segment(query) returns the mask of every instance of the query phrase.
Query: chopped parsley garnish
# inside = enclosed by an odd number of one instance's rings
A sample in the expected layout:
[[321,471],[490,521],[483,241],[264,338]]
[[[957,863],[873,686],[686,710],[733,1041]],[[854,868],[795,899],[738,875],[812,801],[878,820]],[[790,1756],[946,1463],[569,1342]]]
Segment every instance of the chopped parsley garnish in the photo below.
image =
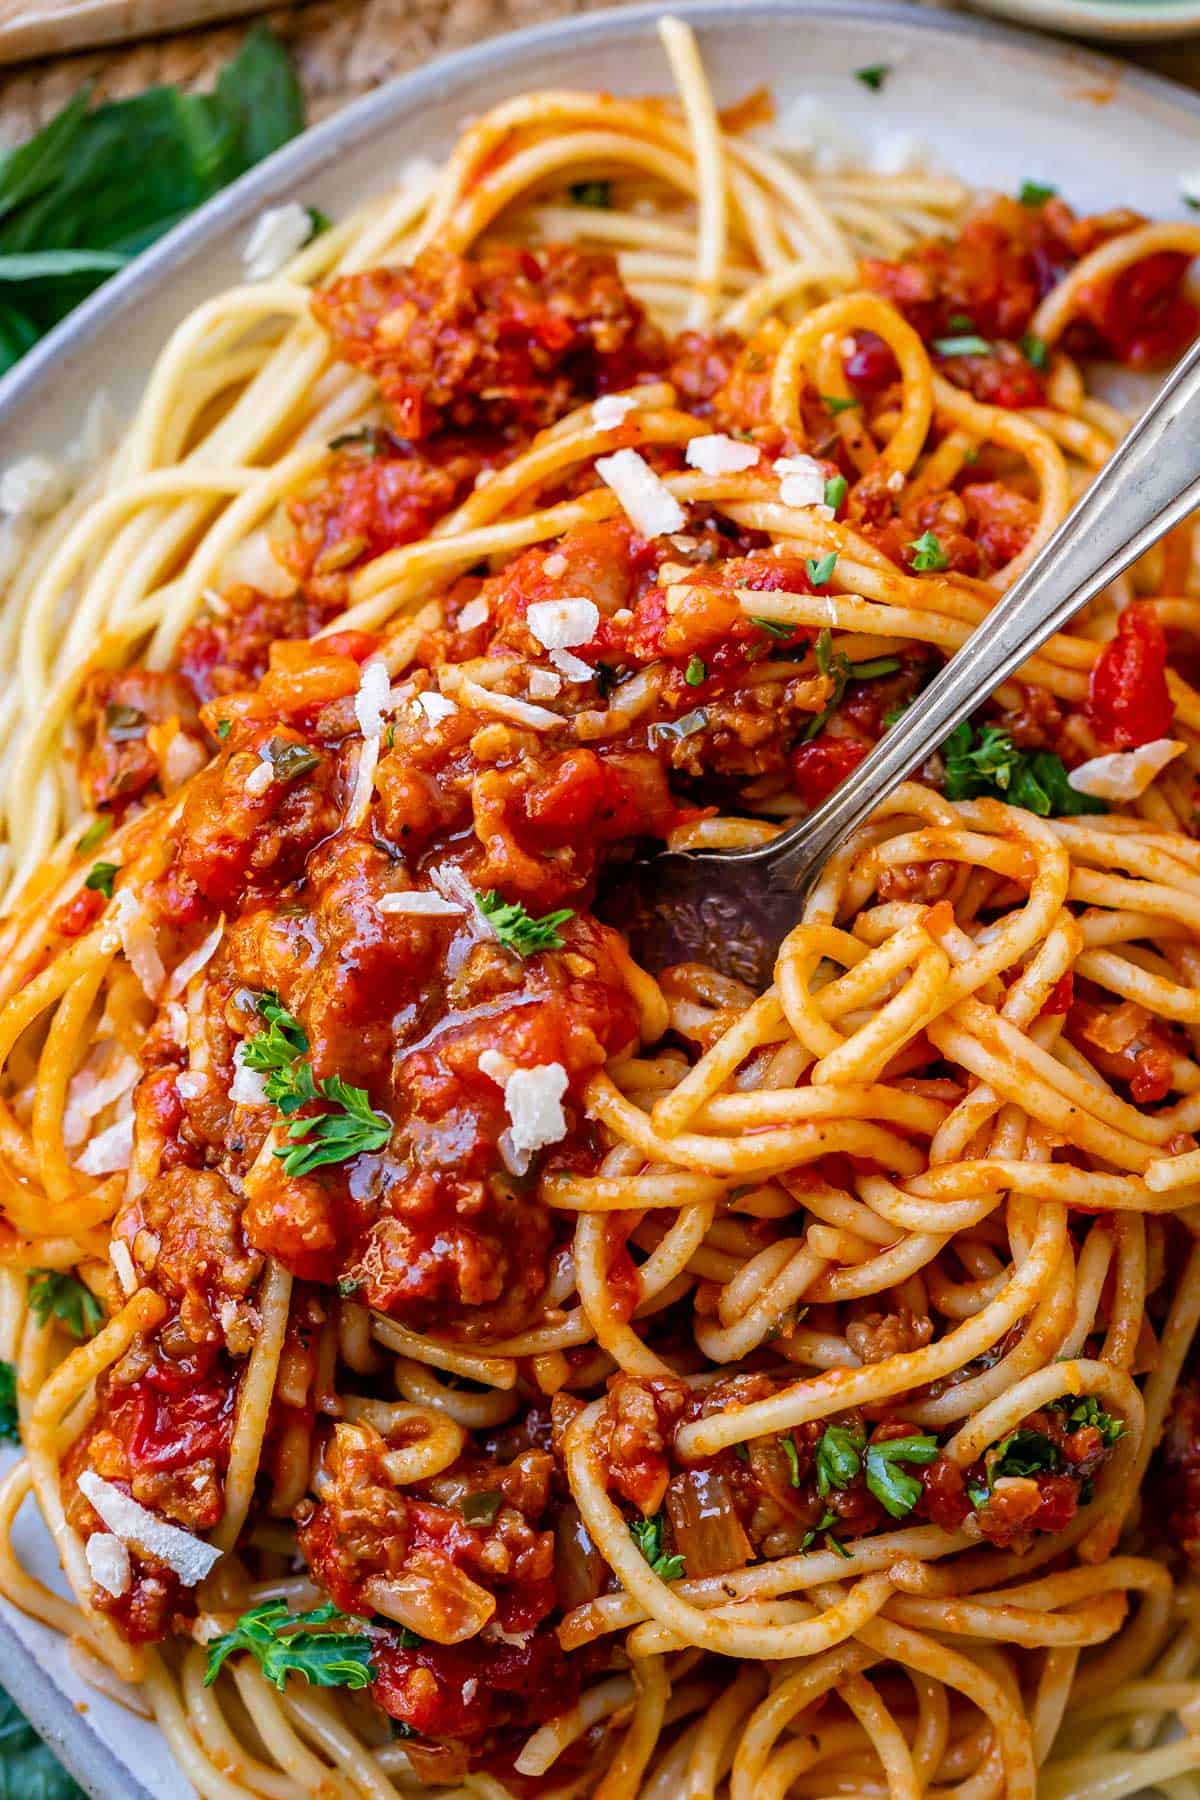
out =
[[560,909],[538,918],[530,915],[522,904],[505,902],[495,890],[478,895],[479,908],[492,927],[500,944],[525,958],[546,951],[561,949],[563,942],[559,928],[573,917],[572,909]]
[[1072,1432],[1088,1427],[1096,1427],[1105,1447],[1110,1449],[1126,1431],[1125,1421],[1104,1410],[1095,1396],[1076,1397],[1065,1396],[1055,1404],[1055,1409],[1063,1412],[1065,1428]]
[[362,1154],[383,1148],[391,1136],[392,1122],[389,1116],[373,1111],[366,1090],[350,1085],[336,1074],[317,1083],[318,1097],[328,1102],[332,1110],[292,1120],[287,1129],[288,1144],[272,1153],[282,1161],[284,1173],[290,1177],[305,1176],[319,1167],[337,1164]]
[[777,639],[787,639],[793,637],[799,628],[792,624],[759,616],[750,616],[749,622],[757,627],[771,637]]
[[121,865],[105,861],[97,861],[92,867],[84,881],[85,888],[100,892],[107,900],[112,898],[114,881]]
[[707,678],[707,668],[702,658],[694,654],[689,659],[685,672],[685,681],[690,686],[696,687],[702,685]]
[[832,1531],[825,1531],[823,1539],[825,1546],[844,1560],[851,1560],[854,1553],[836,1537]]
[[503,1494],[497,1490],[471,1493],[462,1500],[461,1509],[464,1520],[471,1524],[488,1527],[493,1524],[503,1504]]
[[266,743],[263,753],[265,760],[271,764],[278,779],[286,781],[295,779],[311,771],[321,760],[320,753],[307,744],[273,737]]
[[933,1461],[938,1453],[937,1439],[927,1434],[914,1434],[907,1437],[873,1444],[867,1447],[865,1462],[866,1484],[868,1489],[892,1517],[901,1518],[911,1512],[924,1490],[921,1481],[903,1471],[898,1465],[902,1463],[926,1464]]
[[75,848],[77,853],[85,854],[95,849],[102,842],[112,829],[113,821],[111,815],[101,814],[87,829],[76,842]]
[[612,196],[611,183],[605,180],[588,180],[571,184],[568,190],[570,198],[577,205],[599,209],[609,209],[612,204]]
[[915,572],[932,572],[944,570],[948,565],[948,560],[937,537],[930,531],[926,531],[916,540],[910,542],[908,546],[914,553],[912,567]]
[[947,330],[952,333],[973,333],[975,329],[974,321],[968,314],[957,312],[950,315],[946,322]]
[[948,357],[978,355],[990,355],[992,347],[988,341],[976,334],[963,334],[933,340],[933,347],[940,355]]
[[835,395],[821,395],[820,397],[827,410],[835,417],[844,412],[860,406],[860,402],[857,398]]
[[46,1325],[53,1316],[77,1339],[91,1337],[103,1324],[104,1314],[99,1301],[87,1286],[74,1275],[54,1270],[33,1270],[28,1291],[28,1305],[39,1325]]
[[1048,347],[1044,339],[1031,332],[1023,335],[1019,342],[1019,347],[1032,367],[1038,370],[1045,370],[1048,360]]
[[702,708],[697,708],[676,720],[660,722],[651,725],[648,734],[649,744],[654,745],[686,738],[703,730],[707,722],[707,712]]
[[824,504],[836,512],[845,498],[848,488],[847,479],[841,475],[837,475],[826,480],[824,491]]
[[790,1485],[796,1489],[801,1485],[801,1478],[798,1453],[794,1440],[790,1434],[784,1434],[781,1439],[782,1446],[790,1467]]
[[809,1530],[801,1540],[800,1549],[807,1549],[815,1540],[818,1534],[826,1531],[837,1522],[837,1514],[831,1509],[827,1508],[815,1526]]
[[341,434],[329,442],[328,448],[333,452],[352,448],[361,450],[365,456],[372,459],[384,454],[388,446],[388,434],[377,426],[366,424]]
[[1020,1428],[1011,1433],[986,1454],[989,1488],[1000,1478],[1031,1478],[1043,1473],[1057,1473],[1061,1467],[1061,1454],[1051,1440],[1042,1433],[1028,1428]]
[[666,1555],[663,1550],[663,1520],[660,1514],[648,1519],[642,1519],[631,1522],[629,1528],[635,1543],[654,1574],[664,1581],[674,1581],[685,1575],[685,1560],[680,1554]]
[[818,1494],[824,1498],[833,1489],[845,1489],[853,1483],[860,1471],[863,1442],[862,1436],[846,1428],[832,1425],[827,1427],[818,1443],[815,1457]]
[[821,732],[841,703],[847,684],[852,680],[870,680],[895,672],[902,666],[898,657],[879,657],[852,664],[843,652],[833,650],[831,630],[824,628],[818,637],[815,653],[819,671],[832,685],[825,705],[810,721],[803,739],[808,742]]
[[301,1106],[318,1098],[310,1064],[302,1060],[309,1047],[307,1036],[298,1022],[282,1005],[274,992],[267,992],[257,997],[256,1007],[268,1028],[243,1042],[239,1059],[244,1067],[266,1074],[266,1097],[286,1116],[296,1113]]
[[309,243],[332,228],[332,220],[320,209],[311,205],[306,205],[304,209],[309,217],[310,228]]
[[1020,204],[1029,207],[1038,207],[1057,195],[1058,190],[1054,186],[1027,179],[1022,182],[1017,196]]
[[145,735],[146,717],[140,710],[126,704],[110,702],[105,709],[105,727],[108,737],[114,742],[123,742],[141,738]]
[[253,1655],[266,1679],[281,1692],[290,1674],[300,1675],[313,1687],[362,1689],[369,1686],[375,1677],[371,1638],[362,1630],[312,1631],[309,1627],[338,1621],[349,1627],[361,1627],[366,1622],[346,1616],[331,1602],[301,1614],[290,1613],[284,1600],[268,1600],[242,1614],[234,1628],[209,1642],[204,1685],[212,1685],[228,1657],[242,1651]]
[[1065,766],[1058,754],[1043,750],[1025,752],[1015,747],[1008,733],[998,726],[984,725],[976,731],[966,720],[953,731],[941,749],[946,771],[943,791],[949,800],[966,800],[983,796],[995,797],[1044,817],[1102,813],[1107,811],[1103,801],[1075,790],[1069,783]]
[[226,718],[218,721],[216,727],[216,735],[219,741],[223,742],[227,739],[232,728],[232,720]]
[[837,552],[831,552],[820,558],[806,558],[805,565],[807,576],[814,587],[824,587],[832,577],[837,561]]
[[863,66],[855,70],[855,78],[869,89],[876,92],[882,89],[892,70],[891,64],[880,64]]
[[19,1443],[18,1413],[16,1393],[16,1372],[14,1366],[6,1361],[0,1361],[0,1440]]

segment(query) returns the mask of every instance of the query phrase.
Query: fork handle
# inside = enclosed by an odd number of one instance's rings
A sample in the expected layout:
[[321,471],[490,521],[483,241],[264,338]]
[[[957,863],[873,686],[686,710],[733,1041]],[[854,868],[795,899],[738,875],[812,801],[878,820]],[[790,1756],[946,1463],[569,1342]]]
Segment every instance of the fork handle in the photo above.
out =
[[972,636],[842,785],[809,815],[761,849],[735,854],[734,861],[754,860],[776,888],[802,889],[827,858],[891,791],[941,746],[948,735],[1058,629],[1200,503],[1200,346],[1198,342],[1177,366],[1156,399],[1029,566],[997,602]]

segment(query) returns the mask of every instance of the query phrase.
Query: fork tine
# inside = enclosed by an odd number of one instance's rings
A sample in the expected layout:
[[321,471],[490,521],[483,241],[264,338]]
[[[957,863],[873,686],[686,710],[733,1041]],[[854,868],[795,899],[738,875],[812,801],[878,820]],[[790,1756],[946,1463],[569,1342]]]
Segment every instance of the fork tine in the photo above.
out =
[[600,918],[622,931],[636,960],[655,975],[675,963],[699,961],[762,991],[771,982],[779,943],[800,917],[802,902],[799,895],[768,890],[765,870],[724,865],[719,857],[669,854],[607,868],[594,909]]

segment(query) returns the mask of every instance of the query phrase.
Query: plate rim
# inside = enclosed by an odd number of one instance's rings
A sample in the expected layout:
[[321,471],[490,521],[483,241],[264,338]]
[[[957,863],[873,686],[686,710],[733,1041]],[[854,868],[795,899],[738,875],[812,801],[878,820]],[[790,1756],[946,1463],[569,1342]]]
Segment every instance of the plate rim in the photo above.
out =
[[[878,24],[928,36],[1010,44],[1047,62],[1085,54],[1099,75],[1119,79],[1121,87],[1200,118],[1200,93],[1089,45],[965,13],[915,6],[908,0],[676,0],[643,0],[638,4],[541,22],[453,51],[400,74],[306,130],[204,204],[85,301],[0,380],[0,434],[35,397],[40,381],[64,358],[87,346],[148,294],[171,280],[175,260],[189,257],[232,223],[284,198],[307,175],[384,123],[468,87],[475,77],[531,57],[609,38],[645,36],[667,12],[697,26],[744,23],[750,14],[764,22],[801,16]],[[85,1792],[97,1800],[154,1800],[129,1772],[0,1613],[0,1682]]]

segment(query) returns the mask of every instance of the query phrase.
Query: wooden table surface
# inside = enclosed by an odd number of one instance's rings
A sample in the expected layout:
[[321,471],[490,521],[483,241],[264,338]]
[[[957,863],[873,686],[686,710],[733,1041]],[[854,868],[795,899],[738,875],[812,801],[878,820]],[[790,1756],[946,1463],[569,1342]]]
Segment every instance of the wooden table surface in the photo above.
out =
[[[545,20],[585,13],[631,0],[319,0],[266,15],[295,52],[312,122],[382,82],[439,55],[491,36]],[[125,95],[161,81],[202,86],[234,50],[245,28],[245,21],[120,47],[19,66],[0,72],[0,142],[17,143],[60,108],[85,80],[94,80],[100,95]],[[1194,38],[1144,47],[1097,46],[1200,89],[1200,34]],[[957,0],[923,0],[953,10]]]

